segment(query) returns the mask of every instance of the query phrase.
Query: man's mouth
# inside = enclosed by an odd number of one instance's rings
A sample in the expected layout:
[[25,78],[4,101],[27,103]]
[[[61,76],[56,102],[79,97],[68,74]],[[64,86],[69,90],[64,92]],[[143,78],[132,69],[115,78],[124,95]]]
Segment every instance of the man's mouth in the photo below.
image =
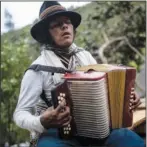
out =
[[61,35],[63,36],[70,35],[70,33],[69,32],[65,32]]

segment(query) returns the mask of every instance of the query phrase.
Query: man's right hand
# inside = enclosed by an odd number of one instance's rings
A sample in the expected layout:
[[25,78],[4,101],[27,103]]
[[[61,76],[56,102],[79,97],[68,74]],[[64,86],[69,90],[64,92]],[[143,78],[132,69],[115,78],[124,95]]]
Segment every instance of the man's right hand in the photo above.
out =
[[[56,109],[52,110],[48,109],[41,115],[40,119],[41,123],[44,127],[45,128],[47,129],[52,128],[57,128],[68,125],[70,123],[71,119],[70,112],[70,108],[67,106],[65,106],[65,102],[64,101],[60,103]],[[64,108],[64,112],[63,110]]]

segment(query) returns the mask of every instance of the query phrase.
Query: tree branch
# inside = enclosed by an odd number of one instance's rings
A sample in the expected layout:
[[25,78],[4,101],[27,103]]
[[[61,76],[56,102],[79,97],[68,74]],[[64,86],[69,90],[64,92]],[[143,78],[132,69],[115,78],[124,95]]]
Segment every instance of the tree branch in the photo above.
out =
[[125,39],[125,40],[128,46],[135,52],[145,61],[145,57],[133,46],[131,44],[127,38],[126,36]]
[[104,50],[107,48],[109,48],[107,47],[115,42],[120,41],[125,41],[130,48],[131,49],[135,52],[145,61],[145,57],[133,46],[131,44],[126,36],[122,36],[111,40],[109,40],[102,45],[95,53],[96,54],[98,54],[101,59],[103,63],[108,63],[107,59],[104,54]]
[[120,41],[124,39],[124,36],[120,37],[119,37],[111,40],[105,43],[101,46],[97,52],[101,59],[103,63],[108,63],[107,60],[107,59],[104,55],[104,51],[108,46],[117,41]]

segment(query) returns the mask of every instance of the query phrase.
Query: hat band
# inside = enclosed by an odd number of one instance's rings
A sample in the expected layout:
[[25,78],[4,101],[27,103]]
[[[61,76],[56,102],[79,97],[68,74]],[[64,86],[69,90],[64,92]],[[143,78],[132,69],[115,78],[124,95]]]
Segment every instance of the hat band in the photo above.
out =
[[65,8],[59,5],[55,5],[53,6],[52,6],[44,10],[40,15],[40,19],[43,19],[47,14],[57,10],[67,10]]

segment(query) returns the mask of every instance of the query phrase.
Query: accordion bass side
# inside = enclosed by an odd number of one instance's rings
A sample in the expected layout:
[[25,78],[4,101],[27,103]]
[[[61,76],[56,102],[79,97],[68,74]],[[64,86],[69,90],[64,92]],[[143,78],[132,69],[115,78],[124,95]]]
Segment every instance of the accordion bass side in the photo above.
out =
[[64,97],[67,104],[71,110],[72,120],[70,124],[66,127],[59,129],[59,133],[62,138],[68,138],[74,135],[100,139],[106,138],[110,132],[110,128],[115,129],[115,128],[128,127],[132,125],[133,114],[129,108],[129,102],[131,93],[134,89],[135,80],[136,72],[135,68],[122,66],[118,66],[105,64],[98,64],[94,65],[91,65],[78,68],[77,72],[65,74],[64,78],[64,82],[60,83],[57,87],[52,90],[52,98],[54,107],[58,107],[57,106]]

